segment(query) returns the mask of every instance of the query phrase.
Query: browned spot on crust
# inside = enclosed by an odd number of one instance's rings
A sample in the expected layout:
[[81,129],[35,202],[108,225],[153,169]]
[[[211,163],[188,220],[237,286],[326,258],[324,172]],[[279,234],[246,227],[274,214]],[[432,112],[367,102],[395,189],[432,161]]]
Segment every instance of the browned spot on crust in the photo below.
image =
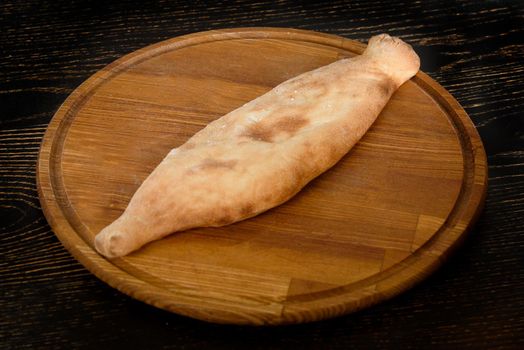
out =
[[216,222],[216,224],[221,226],[230,224],[234,222],[235,220],[232,216],[228,215],[227,215],[223,217],[218,219]]
[[254,205],[252,204],[245,204],[240,210],[241,215],[244,217],[252,214],[254,210]]
[[323,80],[316,79],[306,83],[304,87],[310,89],[314,89],[320,92],[320,94],[322,94],[326,92],[326,88],[325,83]]
[[328,148],[329,159],[334,162],[339,160],[341,156],[340,148],[335,145],[333,145]]
[[390,96],[394,91],[396,89],[394,83],[388,78],[384,78],[382,79],[378,79],[373,82],[373,83],[368,85],[366,89],[366,94],[376,95],[380,96],[382,98],[389,98]]
[[229,170],[233,169],[238,162],[237,160],[218,160],[210,158],[205,159],[199,164],[192,167],[185,172],[188,174],[193,174],[197,172],[203,172],[217,170],[222,169]]
[[249,126],[247,131],[242,135],[258,141],[269,142],[273,142],[273,138],[280,133],[285,133],[292,137],[299,130],[309,123],[309,120],[303,117],[290,115],[292,116],[284,116],[272,121],[271,117],[269,117],[264,121]]
[[393,84],[388,81],[379,81],[377,85],[379,94],[383,96],[389,96],[393,91]]
[[239,162],[236,160],[219,160],[208,158],[202,161],[199,166],[198,166],[200,170],[205,170],[223,168],[227,169],[231,169]]
[[272,139],[274,135],[274,131],[269,128],[263,124],[259,123],[258,123],[249,127],[247,131],[241,136],[245,136],[254,140],[266,142],[272,142]]
[[274,197],[272,194],[268,194],[264,196],[262,200],[265,202],[272,202]]
[[277,130],[277,131],[281,131],[285,132],[289,134],[294,134],[300,129],[310,122],[305,118],[297,116],[289,116],[287,117],[281,118],[274,123],[273,128]]

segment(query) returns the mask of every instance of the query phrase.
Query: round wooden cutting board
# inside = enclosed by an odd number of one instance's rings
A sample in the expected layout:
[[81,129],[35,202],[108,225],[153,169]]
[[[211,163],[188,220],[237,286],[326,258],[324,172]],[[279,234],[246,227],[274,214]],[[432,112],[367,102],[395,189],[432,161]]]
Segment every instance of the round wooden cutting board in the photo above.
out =
[[59,109],[50,124],[41,147],[38,166],[38,185],[42,207],[51,227],[67,249],[88,269],[105,282],[136,299],[173,312],[213,322],[247,324],[273,324],[305,322],[333,317],[366,307],[404,291],[436,269],[462,239],[479,214],[487,188],[486,157],[479,136],[467,115],[449,93],[422,72],[397,91],[367,134],[337,165],[313,181],[290,201],[259,216],[226,227],[195,229],[171,235],[123,258],[107,260],[94,250],[93,241],[96,234],[120,215],[138,186],[171,149],[180,145],[211,121],[266,92],[281,82],[301,73],[362,52],[366,45],[336,36],[300,30],[268,28],[248,28],[211,31],[174,38],[129,54],[98,72],[75,90]]

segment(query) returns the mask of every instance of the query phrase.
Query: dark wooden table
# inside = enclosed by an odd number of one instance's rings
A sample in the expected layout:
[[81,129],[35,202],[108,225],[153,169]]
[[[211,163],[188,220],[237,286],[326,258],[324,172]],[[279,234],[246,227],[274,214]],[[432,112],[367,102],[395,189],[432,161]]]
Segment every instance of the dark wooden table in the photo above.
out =
[[[365,1],[302,2],[261,0],[256,2],[198,1],[105,4],[84,2],[0,1],[0,345],[2,349],[37,348],[177,348],[190,349],[213,348],[371,348],[517,349],[524,345],[524,308],[523,249],[524,239],[524,7],[520,1],[439,1],[407,2]],[[83,81],[102,67],[125,54],[152,43],[195,31],[242,26],[275,26],[316,30],[364,41],[374,34],[385,32],[399,36],[411,43],[422,58],[422,69],[448,89],[468,111],[483,140],[489,161],[489,186],[485,209],[476,227],[464,244],[438,272],[411,290],[387,302],[354,314],[322,322],[284,327],[256,328],[209,324],[162,311],[127,297],[95,278],[64,249],[47,224],[40,208],[35,182],[35,168],[40,141],[51,118],[63,100]]]

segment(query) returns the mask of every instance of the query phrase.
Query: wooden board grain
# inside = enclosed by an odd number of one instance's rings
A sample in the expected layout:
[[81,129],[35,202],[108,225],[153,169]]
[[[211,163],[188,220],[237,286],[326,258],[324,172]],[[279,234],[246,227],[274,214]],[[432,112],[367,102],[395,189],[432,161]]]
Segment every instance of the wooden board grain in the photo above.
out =
[[396,92],[374,125],[357,146],[333,168],[315,180],[289,202],[254,218],[225,227],[196,229],[175,234],[123,258],[106,260],[93,250],[94,235],[122,213],[134,191],[170,149],[178,146],[211,121],[267,91],[279,83],[303,72],[362,52],[364,45],[341,37],[299,30],[268,28],[246,28],[204,32],[172,39],[129,54],[98,72],[74,91],[57,112],[48,128],[41,147],[38,166],[38,187],[43,210],[51,226],[64,245],[80,262],[101,279],[130,296],[168,310],[204,320],[226,323],[263,324],[297,323],[322,319],[354,311],[398,294],[431,273],[461,240],[478,215],[486,192],[486,158],[480,139],[467,115],[451,95],[424,73],[420,73]]

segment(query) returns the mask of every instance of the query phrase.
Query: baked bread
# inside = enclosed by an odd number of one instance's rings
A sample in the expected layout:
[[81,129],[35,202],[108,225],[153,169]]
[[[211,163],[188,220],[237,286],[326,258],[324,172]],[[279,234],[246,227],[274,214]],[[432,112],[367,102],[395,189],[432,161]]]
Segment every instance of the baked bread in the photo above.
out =
[[330,168],[354,146],[370,127],[397,88],[417,73],[419,66],[419,58],[409,45],[397,38],[384,34],[371,38],[363,55],[341,60],[298,76],[279,85],[267,93],[214,121],[193,136],[184,144],[170,152],[136,191],[124,213],[96,236],[95,246],[100,253],[109,258],[123,256],[150,242],[175,232],[195,227],[227,225],[259,214],[288,200],[314,178]]

